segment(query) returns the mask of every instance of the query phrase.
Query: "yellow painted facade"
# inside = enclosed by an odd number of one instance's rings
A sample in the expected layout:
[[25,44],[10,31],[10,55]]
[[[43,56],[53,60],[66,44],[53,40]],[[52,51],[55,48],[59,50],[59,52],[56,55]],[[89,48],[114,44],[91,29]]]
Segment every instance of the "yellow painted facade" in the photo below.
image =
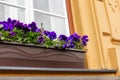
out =
[[87,49],[88,47],[87,55],[86,53],[88,69],[112,69],[117,70],[117,73],[115,73],[116,76],[120,76],[120,21],[120,0],[71,0],[71,1],[73,12],[75,27],[75,31],[80,34],[87,34],[89,37],[89,43]]
[[86,64],[87,64],[86,68],[91,69],[106,69],[110,70],[112,69],[117,70],[117,73],[111,74],[107,73],[107,74],[102,73],[100,74],[99,73],[93,74],[86,74],[82,73],[78,74],[77,73],[67,74],[61,73],[55,74],[45,73],[45,74],[38,72],[40,73],[36,73],[26,74],[22,73],[18,74],[10,72],[3,74],[1,73],[2,76],[12,76],[16,75],[23,76],[47,76],[79,76],[88,75],[92,75],[97,76],[95,75],[102,76],[100,75],[108,76],[120,76],[120,0],[70,0],[71,2],[72,12],[73,16],[73,20],[75,28],[75,32],[79,33],[81,35],[85,34],[89,36],[89,42],[87,48],[88,50],[86,54]]

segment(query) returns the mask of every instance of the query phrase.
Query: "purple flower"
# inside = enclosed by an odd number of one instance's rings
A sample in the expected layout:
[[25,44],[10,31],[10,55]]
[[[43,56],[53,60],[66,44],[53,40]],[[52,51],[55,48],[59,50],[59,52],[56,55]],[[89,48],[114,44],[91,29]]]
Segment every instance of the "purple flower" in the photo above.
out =
[[41,42],[39,43],[43,42],[44,38],[43,37],[39,37],[38,40],[38,42]]
[[38,27],[35,32],[41,32],[41,31]]
[[15,20],[13,20],[12,23],[14,27],[16,26],[19,21]]
[[45,30],[44,33],[47,37],[50,33],[49,31]]
[[25,32],[29,32],[30,31],[26,23],[25,25],[24,23],[23,28],[24,33]]
[[89,36],[85,35],[82,37],[82,41],[84,41],[88,42],[89,40],[88,41],[88,37]]
[[50,32],[45,30],[44,33],[44,34],[50,38],[52,40],[56,39],[57,37],[56,33],[54,31]]
[[66,43],[62,45],[63,50],[64,49],[67,48],[67,44]]
[[80,36],[78,34],[74,33],[75,34],[70,35],[69,40],[72,41],[79,41],[80,40]]
[[75,46],[75,44],[71,43],[69,44],[69,48],[74,48]]
[[16,25],[17,21],[18,20],[13,20],[10,18],[8,18],[7,21],[4,21],[0,22],[0,24],[4,25],[3,26],[3,29],[6,31],[12,31]]
[[15,26],[17,26],[15,27],[21,30],[23,27],[23,23],[22,23],[18,21],[17,22]]
[[3,24],[2,20],[1,22],[0,20],[0,24]]
[[52,32],[51,31],[49,35],[48,33],[48,37],[52,40],[56,39],[57,37],[56,33],[53,31]]
[[35,27],[36,25],[35,21],[34,23],[33,21],[31,24],[32,27]]
[[7,22],[11,23],[12,21],[10,17],[9,19],[8,17]]
[[9,34],[11,35],[9,36],[15,36],[16,34],[16,33],[11,31]]
[[81,37],[76,33],[73,34],[75,38],[79,39]]
[[68,38],[68,37],[64,35],[61,35],[58,37],[60,41],[64,40],[65,42]]
[[82,45],[86,46],[88,41],[89,41],[87,34],[86,36],[85,34],[82,38]]
[[33,32],[36,32],[36,28],[37,29],[39,28],[37,27],[35,22],[30,23],[32,24],[28,24],[28,28]]
[[6,31],[12,31],[14,29],[14,25],[13,27],[12,23],[4,22],[3,25],[3,29]]
[[75,46],[75,44],[73,43],[67,44],[69,43],[64,43],[62,46],[62,48],[65,48],[63,49],[68,48],[74,48]]

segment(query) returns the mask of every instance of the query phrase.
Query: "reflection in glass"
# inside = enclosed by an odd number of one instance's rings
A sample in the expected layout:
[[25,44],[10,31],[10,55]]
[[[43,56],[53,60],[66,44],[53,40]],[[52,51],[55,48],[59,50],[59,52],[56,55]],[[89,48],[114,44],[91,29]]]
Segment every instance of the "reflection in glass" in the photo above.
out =
[[65,28],[66,24],[65,26],[65,20],[63,19],[51,16],[42,14],[36,12],[34,13],[35,17],[35,20],[40,28],[42,22],[43,24],[43,28],[46,30],[52,31],[56,31],[58,35],[62,33],[63,34],[67,34],[66,31],[66,26]]
[[41,10],[49,12],[60,15],[63,15],[64,17],[65,13],[65,0],[33,0],[33,5],[35,9]]
[[25,10],[23,9],[21,9],[9,6],[1,4],[0,5],[0,11],[1,9],[0,14],[0,20],[5,20],[9,17],[13,18],[14,19],[18,19],[24,22],[25,20]]
[[25,4],[24,5],[25,1],[26,0],[0,0],[1,1],[9,2],[10,3],[20,5],[24,6]]

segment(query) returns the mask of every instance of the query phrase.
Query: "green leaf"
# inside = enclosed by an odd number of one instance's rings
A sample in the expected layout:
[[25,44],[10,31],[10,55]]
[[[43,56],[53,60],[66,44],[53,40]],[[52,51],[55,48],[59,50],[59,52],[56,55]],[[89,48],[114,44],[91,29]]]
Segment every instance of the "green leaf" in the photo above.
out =
[[2,35],[1,40],[5,40],[5,37],[3,36]]

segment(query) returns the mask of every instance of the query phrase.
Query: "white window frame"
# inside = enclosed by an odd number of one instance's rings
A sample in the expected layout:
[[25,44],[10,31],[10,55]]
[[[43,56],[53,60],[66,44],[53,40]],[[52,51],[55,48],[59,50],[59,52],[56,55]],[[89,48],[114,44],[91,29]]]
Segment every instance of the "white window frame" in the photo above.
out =
[[[66,20],[65,21],[66,27],[65,25],[66,31],[66,35],[70,35],[69,27],[68,23],[67,10],[65,4],[64,5],[66,14],[65,15],[65,16],[60,15],[45,11],[36,9],[33,8],[33,0],[25,0],[25,6],[19,5],[14,3],[17,3],[13,0],[10,1],[14,1],[12,3],[3,1],[0,1],[0,5],[1,4],[13,7],[21,9],[24,9],[25,11],[25,23],[29,23],[33,21],[34,21],[34,12],[35,12],[47,15],[59,18]],[[11,11],[15,13],[12,14],[17,14],[15,12],[17,11]],[[16,18],[15,16],[14,18]]]

